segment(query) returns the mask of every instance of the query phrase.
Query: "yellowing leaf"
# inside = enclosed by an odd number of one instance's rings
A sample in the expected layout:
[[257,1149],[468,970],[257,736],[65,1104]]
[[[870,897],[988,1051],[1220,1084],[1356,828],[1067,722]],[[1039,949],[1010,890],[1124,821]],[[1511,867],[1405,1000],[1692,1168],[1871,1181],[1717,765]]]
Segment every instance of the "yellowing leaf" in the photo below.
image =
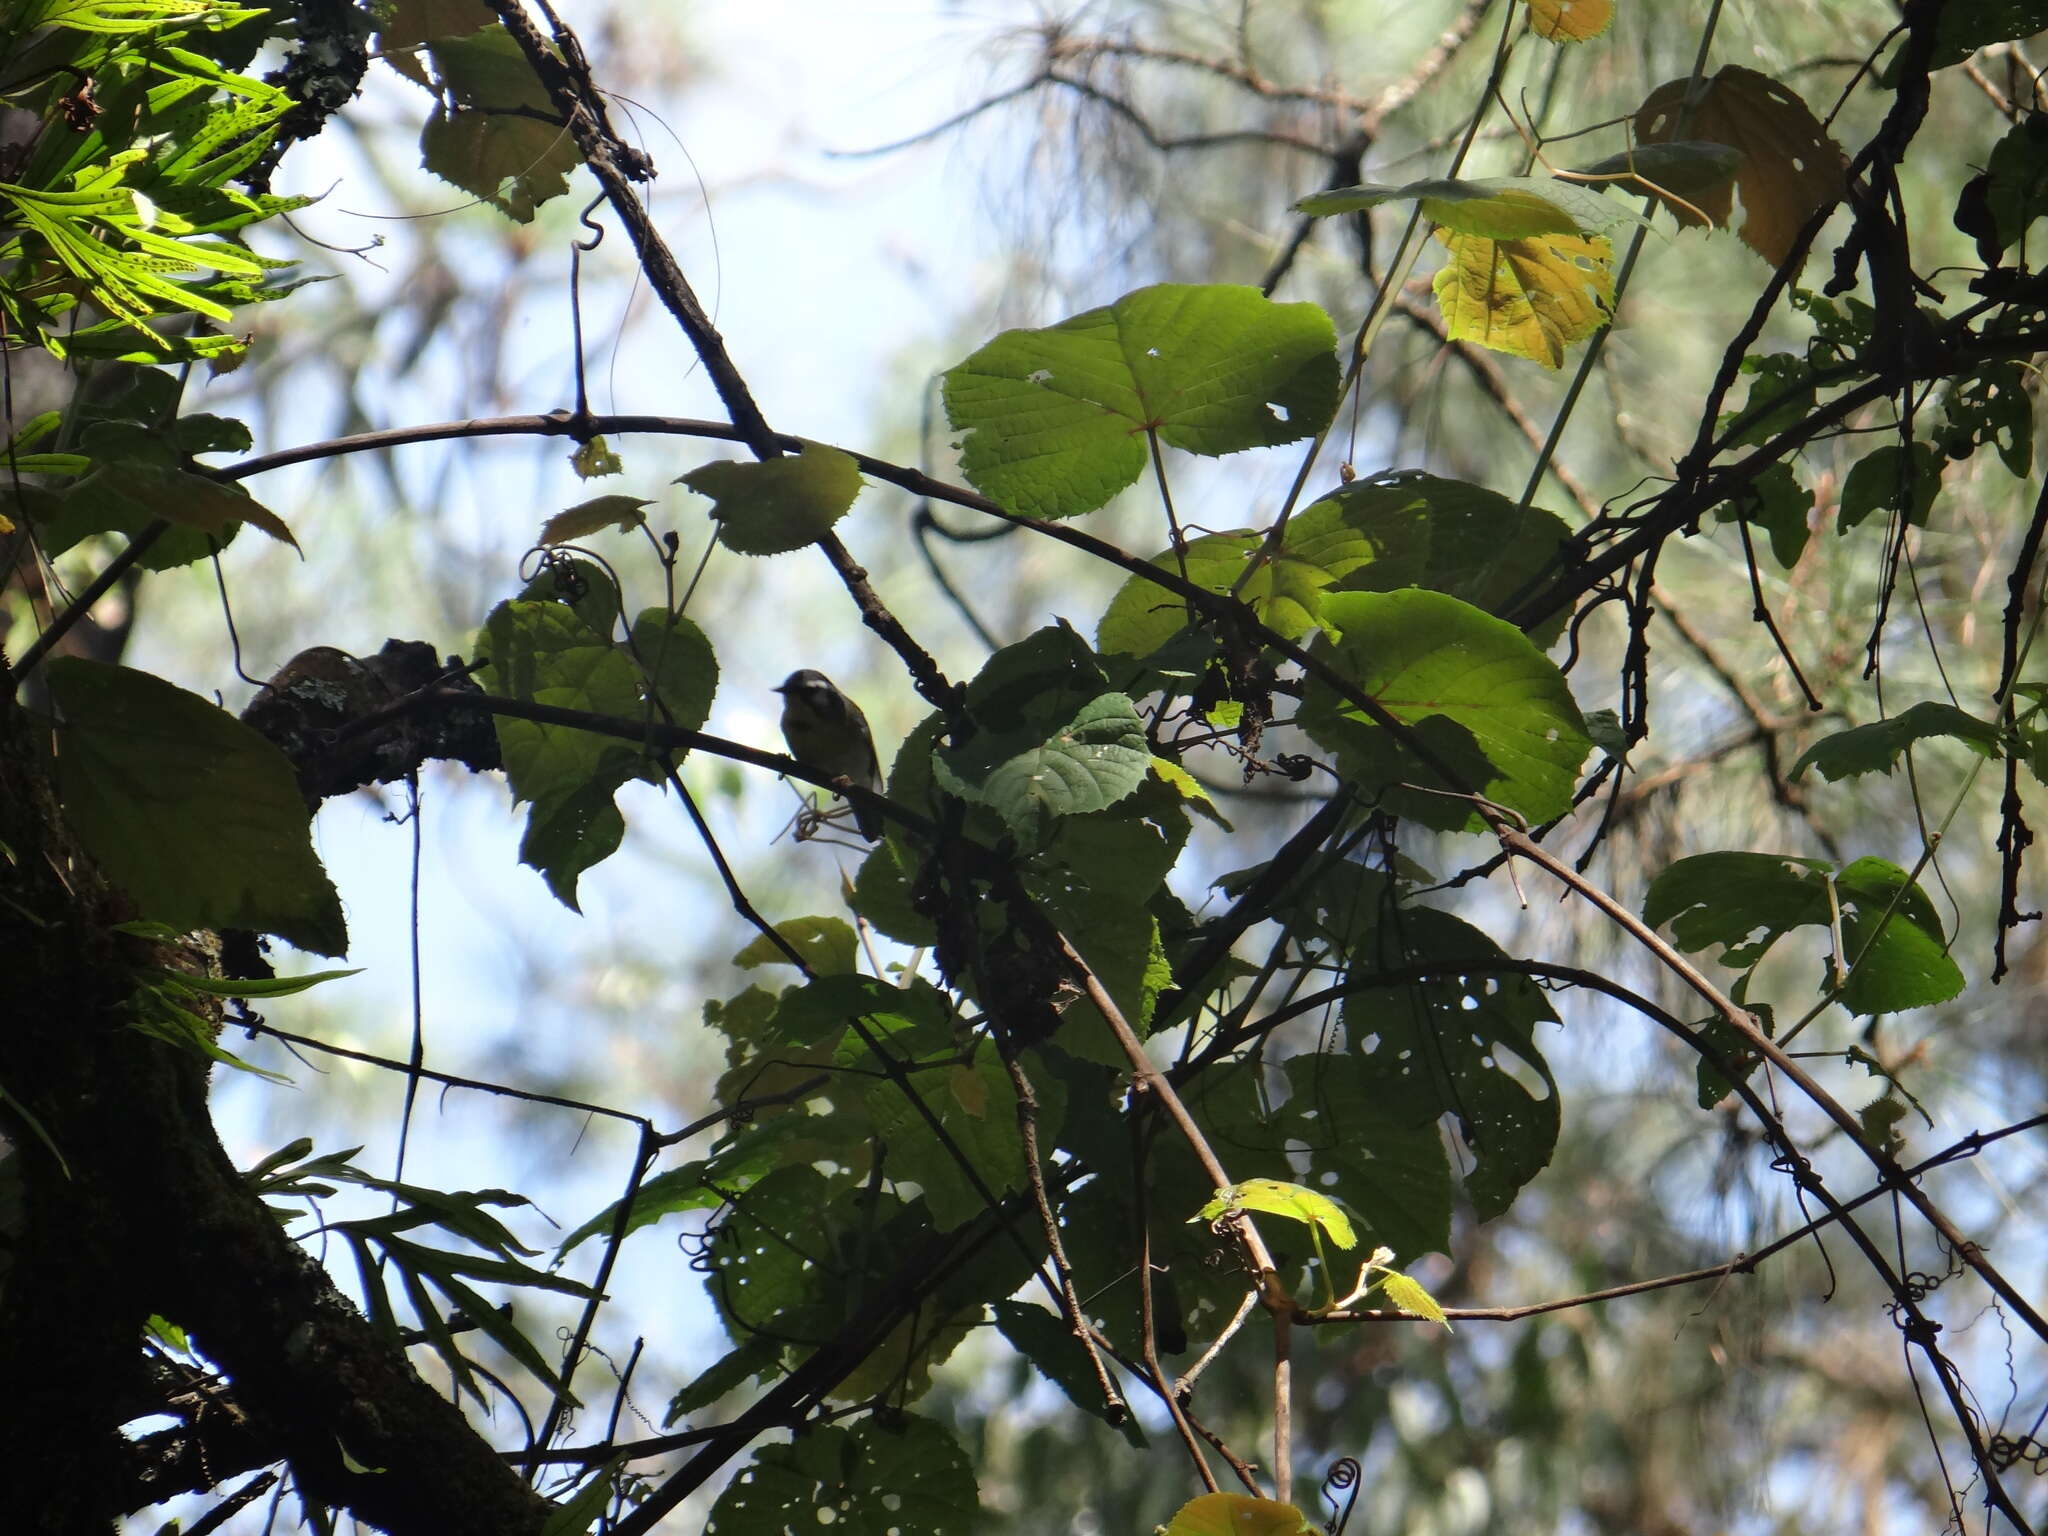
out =
[[[1844,195],[1845,156],[1799,96],[1766,74],[1730,65],[1699,85],[1687,110],[1687,79],[1670,81],[1656,88],[1640,107],[1633,122],[1639,143],[1652,144],[1685,139],[1722,143],[1735,149],[1743,156],[1734,183],[1746,214],[1738,237],[1775,266],[1788,259],[1799,231],[1812,216]],[[1727,227],[1731,209],[1731,191],[1721,186],[1692,200],[1718,227]],[[1697,216],[1673,204],[1679,223],[1698,225]]]
[[1407,1275],[1398,1271],[1389,1271],[1383,1278],[1382,1285],[1388,1299],[1405,1312],[1424,1317],[1443,1326],[1450,1332],[1450,1324],[1442,1308],[1422,1285]]
[[1303,1186],[1273,1179],[1255,1178],[1224,1188],[1191,1219],[1213,1221],[1230,1212],[1248,1210],[1288,1218],[1316,1227],[1341,1248],[1350,1249],[1358,1242],[1348,1216],[1333,1200]]
[[1313,1530],[1304,1514],[1295,1505],[1238,1494],[1214,1493],[1202,1495],[1183,1506],[1164,1529],[1164,1536],[1293,1536]]
[[1565,348],[1588,337],[1607,322],[1613,299],[1610,243],[1603,237],[1552,235],[1500,241],[1438,229],[1437,236],[1450,253],[1450,260],[1435,278],[1434,289],[1450,337],[1534,360],[1554,370],[1562,365]]
[[1554,42],[1584,42],[1600,35],[1611,25],[1614,14],[1614,0],[1529,0],[1531,29],[1539,36]]
[[1179,763],[1155,755],[1151,760],[1151,773],[1177,792],[1190,810],[1202,815],[1227,831],[1233,829],[1215,805],[1206,788]]

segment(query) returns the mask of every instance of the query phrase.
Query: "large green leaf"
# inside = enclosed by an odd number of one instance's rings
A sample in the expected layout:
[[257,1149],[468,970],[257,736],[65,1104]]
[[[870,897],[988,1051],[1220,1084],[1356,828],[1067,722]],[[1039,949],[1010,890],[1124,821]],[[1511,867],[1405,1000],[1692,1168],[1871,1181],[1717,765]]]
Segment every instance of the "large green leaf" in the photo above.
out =
[[1249,287],[1166,285],[1145,288],[1049,328],[1004,332],[944,376],[944,399],[952,426],[961,430],[962,472],[978,489],[1015,511],[1054,519],[1093,511],[1136,480],[1146,466],[1148,430],[1169,446],[1211,457],[1298,440],[1321,430],[1334,411],[1338,376],[1331,319],[1314,304],[1276,304]]
[[1374,1099],[1375,1082],[1355,1054],[1302,1053],[1285,1064],[1291,1091],[1285,1114],[1277,1121],[1291,1152],[1306,1157],[1305,1182],[1345,1202],[1368,1226],[1370,1244],[1391,1246],[1404,1263],[1427,1251],[1449,1252],[1453,1196],[1450,1168],[1443,1141],[1434,1122],[1417,1126],[1389,1116]]
[[[906,1074],[904,1083],[872,1076],[865,1094],[869,1117],[886,1148],[886,1166],[892,1175],[919,1185],[936,1230],[945,1231],[962,1226],[989,1206],[975,1181],[999,1199],[1025,1189],[1027,1176],[1014,1088],[992,1043],[982,1040],[969,1063],[924,1067]],[[1059,1116],[1042,1092],[1039,1132],[1047,1146],[1057,1138]],[[943,1127],[953,1147],[942,1144],[931,1122]],[[907,1091],[916,1093],[925,1105],[924,1113],[908,1100]],[[871,1061],[862,1070],[874,1072]]]
[[[1498,616],[1553,565],[1570,532],[1555,512],[1519,503],[1485,487],[1415,471],[1387,471],[1344,486],[1303,510],[1302,517],[1325,503],[1335,503],[1352,525],[1402,530],[1400,537],[1416,539],[1423,567],[1417,576],[1405,576],[1404,565],[1416,555],[1397,548],[1396,558],[1345,571],[1340,584],[1357,590],[1388,590],[1408,583],[1451,595]],[[1562,632],[1563,614],[1529,627],[1531,638],[1545,647]]]
[[[1062,622],[995,653],[967,690],[967,710],[979,729],[966,743],[931,754],[933,783],[946,792],[993,809],[1016,835],[1034,846],[1044,843],[1059,818],[1106,809],[1135,791],[1149,776],[1151,752],[1131,698],[1111,688],[1085,642]],[[900,760],[891,783],[904,771]]]
[[[1236,591],[1263,624],[1290,640],[1297,639],[1320,623],[1321,593],[1341,584],[1384,590],[1423,581],[1431,547],[1427,508],[1420,496],[1351,498],[1340,493],[1310,503],[1289,520],[1280,550],[1263,556],[1239,589],[1246,564],[1264,543],[1253,531],[1203,536],[1190,542],[1180,554],[1168,549],[1150,562],[1211,592],[1220,595]],[[1098,647],[1105,655],[1152,656],[1188,623],[1187,605],[1156,583],[1135,575],[1116,593],[1098,628]]]
[[52,698],[61,714],[56,775],[67,819],[109,878],[129,893],[144,916],[179,929],[238,928],[276,934],[316,954],[341,955],[347,946],[340,900],[312,848],[308,812],[290,764],[278,748],[215,705],[146,672],[60,656],[46,668]]
[[[1488,965],[1503,954],[1481,931],[1453,916],[1431,908],[1405,907],[1382,922],[1372,945],[1375,968],[1398,972],[1424,966],[1433,974],[1426,980],[1357,989],[1343,1003],[1344,1034],[1359,1070],[1354,1087],[1334,1072],[1320,1090],[1333,1095],[1333,1113],[1355,1091],[1362,1119],[1377,1115],[1385,1125],[1420,1132],[1446,1114],[1454,1116],[1475,1163],[1464,1183],[1479,1218],[1499,1216],[1551,1158],[1561,1120],[1557,1087],[1535,1038],[1538,1026],[1558,1022],[1545,994],[1532,980]],[[1428,1175],[1412,1145],[1407,1154],[1413,1172],[1400,1177],[1402,1148],[1394,1142],[1386,1189],[1373,1191],[1382,1203],[1433,1220]],[[1367,973],[1363,956],[1353,960],[1352,980]],[[1360,1205],[1371,1220],[1373,1205]]]
[[1722,946],[1721,963],[1747,971],[1789,931],[1811,925],[1828,931],[1839,912],[1844,953],[1836,957],[1837,965],[1854,967],[1838,999],[1851,1012],[1866,1015],[1935,1004],[1957,995],[1964,977],[1948,954],[1939,917],[1925,892],[1896,865],[1877,858],[1862,858],[1838,870],[1827,861],[1758,853],[1717,852],[1681,859],[1656,876],[1645,898],[1643,918],[1653,925],[1669,924],[1674,942],[1689,953]]
[[961,1536],[984,1525],[975,1477],[967,1455],[947,1431],[931,1420],[904,1414],[868,1417],[850,1428],[835,1425],[807,1426],[786,1445],[764,1445],[718,1497],[705,1527],[708,1536],[764,1536],[771,1532],[833,1532],[835,1536]]
[[1340,638],[1319,640],[1315,652],[1421,738],[1440,770],[1312,677],[1297,720],[1317,742],[1336,753],[1346,775],[1380,791],[1401,784],[1449,791],[1449,795],[1395,790],[1388,802],[1430,825],[1449,828],[1472,824],[1472,810],[1454,796],[1475,791],[1533,821],[1549,820],[1569,810],[1577,769],[1591,746],[1582,718],[1559,670],[1516,628],[1444,593],[1408,590],[1394,593],[1335,593],[1324,599],[1325,622],[1341,631]]

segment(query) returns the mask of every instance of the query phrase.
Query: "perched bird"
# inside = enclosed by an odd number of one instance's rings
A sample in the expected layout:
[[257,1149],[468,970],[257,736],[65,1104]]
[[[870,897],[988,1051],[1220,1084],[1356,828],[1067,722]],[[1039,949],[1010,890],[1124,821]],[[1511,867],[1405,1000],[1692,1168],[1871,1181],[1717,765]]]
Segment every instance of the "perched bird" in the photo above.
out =
[[[862,710],[819,671],[803,669],[791,673],[774,691],[785,699],[780,725],[791,756],[810,769],[829,777],[843,777],[855,785],[875,792],[881,789],[878,760],[870,728]],[[854,821],[861,835],[872,842],[882,836],[882,818],[870,808],[854,804]]]

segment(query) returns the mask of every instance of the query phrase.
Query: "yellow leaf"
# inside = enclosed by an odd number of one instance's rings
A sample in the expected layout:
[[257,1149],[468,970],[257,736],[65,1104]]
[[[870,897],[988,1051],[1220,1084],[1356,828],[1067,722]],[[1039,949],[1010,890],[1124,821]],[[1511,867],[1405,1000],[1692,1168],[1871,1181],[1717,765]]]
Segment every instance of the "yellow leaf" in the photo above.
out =
[[[1637,141],[1648,144],[1694,139],[1725,144],[1742,155],[1733,190],[1740,195],[1746,217],[1738,237],[1775,266],[1787,261],[1800,228],[1816,213],[1844,195],[1846,159],[1798,94],[1767,75],[1730,65],[1700,84],[1687,111],[1687,79],[1670,81],[1656,88],[1638,109],[1634,124]],[[1727,227],[1731,211],[1731,189],[1723,187],[1692,200],[1718,227]],[[1681,224],[1698,225],[1699,219],[1683,207],[1671,205]]]
[[1199,1496],[1182,1507],[1162,1530],[1166,1536],[1294,1536],[1314,1530],[1297,1506],[1238,1494],[1214,1493]]
[[1584,42],[1600,35],[1612,24],[1615,0],[1529,0],[1531,29],[1539,36],[1554,42]]
[[1450,337],[1534,360],[1554,370],[1562,365],[1565,348],[1588,337],[1607,322],[1613,299],[1610,243],[1603,237],[1550,235],[1500,241],[1438,229],[1437,234],[1452,258],[1435,278],[1434,289]]
[[1214,1220],[1232,1211],[1247,1210],[1283,1217],[1314,1226],[1344,1250],[1356,1246],[1357,1238],[1347,1215],[1333,1200],[1304,1186],[1266,1178],[1255,1178],[1224,1188],[1191,1219]]
[[1169,759],[1154,756],[1150,762],[1153,775],[1175,790],[1190,809],[1204,816],[1227,831],[1233,828],[1216,807],[1206,788],[1195,777],[1179,764]]
[[1407,1275],[1398,1271],[1391,1271],[1386,1274],[1382,1283],[1388,1299],[1405,1312],[1426,1318],[1442,1325],[1450,1332],[1450,1324],[1440,1305],[1422,1285]]

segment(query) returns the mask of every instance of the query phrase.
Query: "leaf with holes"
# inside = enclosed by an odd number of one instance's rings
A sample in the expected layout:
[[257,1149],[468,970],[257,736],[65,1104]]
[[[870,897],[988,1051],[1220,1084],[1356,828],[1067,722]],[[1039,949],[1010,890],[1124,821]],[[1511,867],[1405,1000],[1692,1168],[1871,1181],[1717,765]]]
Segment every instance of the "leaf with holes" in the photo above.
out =
[[1553,42],[1572,43],[1588,41],[1606,32],[1613,22],[1615,0],[1529,0],[1531,30],[1537,35]]
[[[1775,267],[1788,260],[1800,230],[1817,213],[1840,199],[1845,191],[1846,158],[1799,95],[1771,77],[1731,64],[1693,89],[1689,79],[1672,80],[1651,91],[1633,120],[1639,144],[1702,140],[1727,145],[1742,155],[1732,191],[1740,195],[1745,214],[1739,237]],[[1726,227],[1732,211],[1731,189],[1724,188],[1689,199],[1694,208],[1670,205],[1680,224],[1697,227],[1702,213],[1718,227]]]
[[974,1474],[967,1455],[947,1431],[929,1419],[894,1412],[866,1417],[852,1426],[816,1425],[802,1427],[788,1444],[761,1446],[715,1501],[705,1526],[706,1536],[752,1536],[771,1531],[821,1531],[828,1528],[837,1536],[956,1536],[984,1525]]
[[1553,370],[1562,366],[1566,348],[1586,338],[1608,322],[1614,299],[1610,243],[1603,237],[1547,235],[1501,241],[1441,229],[1437,233],[1451,257],[1432,282],[1449,338],[1534,360]]
[[[1482,1221],[1501,1214],[1552,1157],[1561,1120],[1555,1078],[1536,1043],[1537,1026],[1558,1022],[1543,991],[1532,980],[1496,964],[1506,957],[1483,933],[1449,914],[1423,907],[1403,907],[1399,921],[1384,922],[1374,932],[1370,968],[1418,978],[1393,987],[1354,990],[1342,1006],[1346,1040],[1360,1065],[1361,1088],[1378,1114],[1394,1125],[1421,1130],[1452,1114],[1475,1163],[1465,1180],[1467,1194]],[[1366,955],[1354,956],[1353,973],[1368,974]]]

